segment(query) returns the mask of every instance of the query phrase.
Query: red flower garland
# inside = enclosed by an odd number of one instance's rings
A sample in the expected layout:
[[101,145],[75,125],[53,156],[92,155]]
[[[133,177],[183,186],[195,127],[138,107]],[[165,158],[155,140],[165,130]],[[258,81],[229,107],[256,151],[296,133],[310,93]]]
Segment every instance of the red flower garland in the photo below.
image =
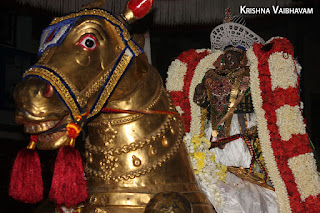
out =
[[170,91],[169,93],[172,99],[175,106],[180,106],[184,113],[182,116],[184,120],[185,124],[185,131],[190,133],[191,115],[190,107],[189,94],[190,85],[194,74],[194,71],[196,68],[201,59],[202,59],[210,53],[208,51],[204,51],[199,53],[194,49],[190,49],[190,50],[184,52],[179,55],[177,59],[186,64],[187,64],[187,70],[186,74],[183,79],[184,83],[183,87],[183,91]]
[[303,201],[301,200],[301,196],[298,190],[293,173],[288,164],[288,160],[299,155],[312,152],[312,151],[308,138],[308,134],[293,134],[289,141],[282,141],[277,123],[276,109],[286,104],[292,106],[300,105],[300,86],[298,85],[294,88],[289,86],[286,90],[278,87],[272,90],[271,83],[271,74],[269,68],[269,57],[276,52],[283,52],[284,56],[291,55],[293,59],[293,46],[286,38],[276,38],[271,41],[269,45],[271,45],[271,49],[267,51],[264,49],[262,44],[256,44],[253,46],[253,50],[258,60],[258,64],[260,87],[263,104],[262,107],[265,112],[265,117],[267,121],[267,127],[270,132],[270,137],[271,145],[280,175],[285,184],[286,190],[287,190],[291,208],[293,212],[320,212],[320,195],[314,197],[310,196]]

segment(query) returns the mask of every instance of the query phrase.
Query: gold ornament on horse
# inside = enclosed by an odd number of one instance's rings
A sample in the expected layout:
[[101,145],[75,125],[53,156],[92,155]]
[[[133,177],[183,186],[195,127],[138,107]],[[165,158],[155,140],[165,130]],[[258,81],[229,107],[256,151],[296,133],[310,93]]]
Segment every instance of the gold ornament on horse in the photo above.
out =
[[[213,207],[199,187],[193,173],[183,140],[184,132],[183,123],[175,109],[158,73],[148,62],[146,56],[127,30],[126,26],[146,15],[152,6],[152,0],[130,0],[121,17],[100,9],[87,9],[100,6],[101,1],[97,1],[78,12],[61,17],[54,18],[50,25],[42,33],[39,50],[39,61],[24,73],[22,83],[16,87],[15,98],[17,106],[16,121],[25,126],[25,132],[32,135],[31,145],[24,154],[31,159],[38,159],[34,150],[36,142],[37,148],[47,150],[60,149],[56,161],[49,198],[53,199],[60,211],[102,212],[145,212],[152,212],[161,209],[166,212],[215,212]],[[26,180],[37,186],[41,180],[34,182],[32,178],[19,178],[30,171],[23,172],[23,160],[19,161],[13,174],[9,193],[16,199],[31,203],[41,201],[43,194],[43,187],[38,187],[37,191],[22,189]],[[86,159],[83,169],[80,153],[73,147],[77,137],[86,125],[87,130],[84,155]],[[39,163],[30,166],[38,167]]]

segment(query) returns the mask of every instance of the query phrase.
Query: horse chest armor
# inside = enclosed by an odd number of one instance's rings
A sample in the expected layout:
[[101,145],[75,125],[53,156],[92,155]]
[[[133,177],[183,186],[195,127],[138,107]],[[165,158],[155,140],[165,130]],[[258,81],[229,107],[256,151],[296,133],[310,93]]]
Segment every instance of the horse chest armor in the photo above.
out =
[[[88,175],[107,182],[116,182],[123,180],[133,179],[147,174],[160,167],[174,155],[175,155],[181,144],[183,136],[182,126],[179,120],[172,116],[161,117],[157,119],[157,125],[153,119],[145,117],[140,120],[121,125],[116,125],[112,126],[110,122],[104,123],[100,126],[94,129],[92,134],[86,139],[87,161],[86,170]],[[104,125],[108,126],[106,129]],[[144,124],[149,123],[149,125]]]

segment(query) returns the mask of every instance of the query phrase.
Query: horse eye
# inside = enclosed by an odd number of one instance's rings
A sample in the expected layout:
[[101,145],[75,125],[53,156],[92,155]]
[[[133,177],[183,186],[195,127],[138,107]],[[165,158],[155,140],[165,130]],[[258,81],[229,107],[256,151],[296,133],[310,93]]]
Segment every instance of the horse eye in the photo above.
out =
[[93,50],[97,47],[97,43],[96,38],[92,35],[91,34],[83,36],[79,42],[77,43],[80,45],[84,48],[88,50]]

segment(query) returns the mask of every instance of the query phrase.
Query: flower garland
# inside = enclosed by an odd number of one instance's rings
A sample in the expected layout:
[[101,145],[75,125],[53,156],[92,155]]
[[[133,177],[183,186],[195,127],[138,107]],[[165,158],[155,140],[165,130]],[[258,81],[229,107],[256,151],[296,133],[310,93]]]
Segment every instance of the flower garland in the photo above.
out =
[[199,135],[200,131],[201,125],[200,126],[201,111],[200,107],[196,105],[193,101],[193,97],[195,88],[202,80],[207,70],[214,68],[213,64],[217,59],[223,52],[221,51],[217,51],[213,53],[208,49],[191,49],[180,54],[176,60],[172,62],[168,69],[168,76],[166,80],[166,87],[170,94],[174,104],[182,115],[185,122],[185,132],[191,132],[195,135]]
[[224,203],[223,198],[220,196],[219,189],[215,184],[219,181],[225,181],[226,178],[227,168],[226,166],[219,164],[215,163],[215,157],[214,152],[210,151],[209,150],[211,144],[209,140],[205,137],[191,136],[191,133],[186,133],[184,139],[190,158],[192,166],[194,169],[195,176],[201,188],[206,194],[211,203],[220,206]]
[[197,65],[201,59],[209,54],[211,50],[198,51],[194,49],[189,50],[184,52],[180,54],[176,60],[172,62],[168,69],[168,76],[166,80],[166,87],[173,101],[173,103],[179,110],[185,122],[185,131],[190,132],[191,113],[190,108],[190,102],[188,98],[191,80],[193,77],[194,71]]
[[287,39],[277,37],[269,40],[266,45],[256,44],[246,52],[250,65],[250,70],[251,90],[254,108],[257,116],[258,126],[258,133],[261,144],[262,151],[271,180],[273,183],[277,194],[280,212],[320,212],[320,178],[316,169],[316,163],[308,140],[308,136],[305,130],[306,126],[301,112],[299,74],[301,68],[296,63],[293,58],[293,47]]
[[223,52],[221,51],[217,51],[213,53],[208,49],[192,49],[182,53],[175,61],[170,64],[168,71],[168,77],[166,80],[166,87],[170,94],[174,104],[185,121],[185,131],[187,132],[184,138],[189,154],[192,165],[194,169],[195,176],[201,188],[207,195],[211,203],[217,206],[221,206],[224,202],[222,197],[216,184],[219,181],[225,181],[227,170],[226,166],[216,163],[214,152],[209,150],[211,144],[209,140],[204,136],[205,116],[208,112],[197,105],[193,102],[194,91],[196,87],[202,80],[206,72],[210,69],[215,69],[213,64]]
[[208,109],[202,108],[201,111],[201,116],[200,121],[201,119],[200,133],[200,137],[204,137],[205,135],[205,126],[207,122],[207,118],[209,114],[210,113],[206,110]]

